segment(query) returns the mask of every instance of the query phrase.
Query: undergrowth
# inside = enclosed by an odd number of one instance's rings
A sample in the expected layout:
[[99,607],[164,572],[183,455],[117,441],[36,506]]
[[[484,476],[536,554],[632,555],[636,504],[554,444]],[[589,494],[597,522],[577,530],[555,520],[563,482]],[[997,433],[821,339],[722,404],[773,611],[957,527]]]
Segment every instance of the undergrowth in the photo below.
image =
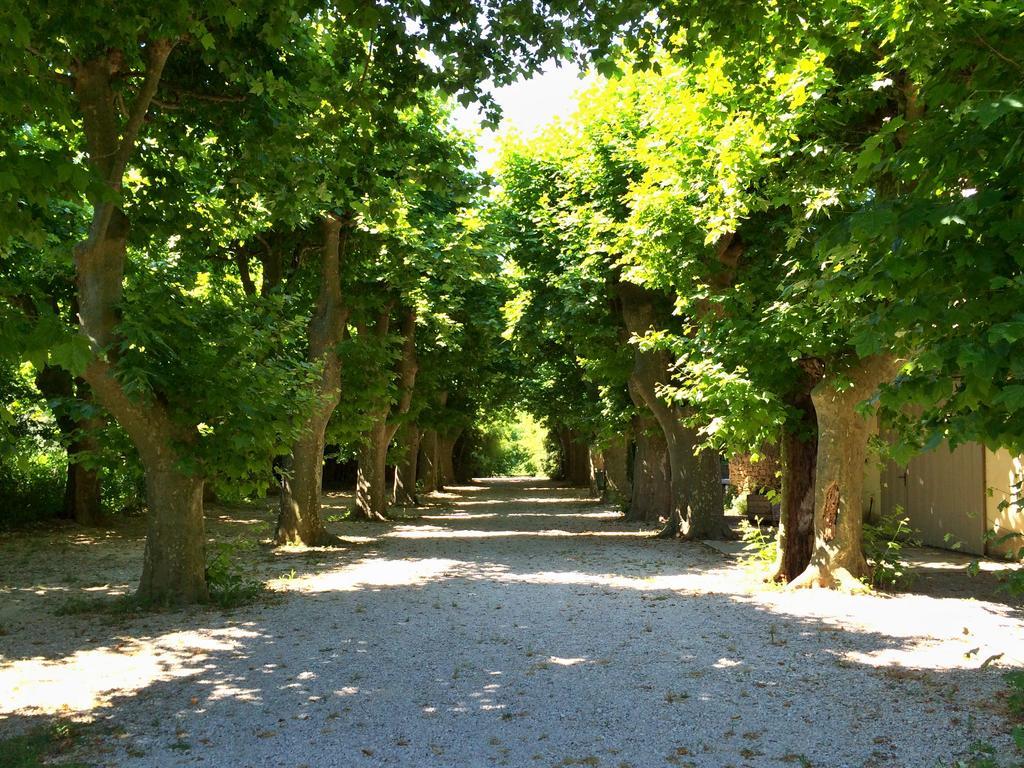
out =
[[865,522],[863,526],[863,542],[864,552],[872,568],[871,586],[885,588],[906,588],[914,581],[914,574],[903,557],[903,547],[919,545],[918,532],[910,526],[908,517],[904,516],[902,508],[896,507],[892,513],[881,516],[877,522]]
[[743,518],[739,524],[740,538],[744,545],[743,550],[744,554],[740,560],[746,565],[757,567],[769,567],[775,562],[778,550],[777,539],[773,528],[762,525],[762,520],[758,517],[753,524]]
[[[0,740],[0,764],[5,768],[39,768],[55,764],[53,761],[69,751],[79,739],[79,729],[75,724],[62,721],[57,721],[45,726],[40,726],[20,735]],[[86,764],[78,762],[58,762],[64,768],[89,768]]]
[[213,555],[208,561],[206,568],[206,579],[211,602],[223,608],[233,608],[253,600],[265,590],[266,584],[241,564],[237,556],[239,552],[253,549],[257,545],[249,539],[240,539],[216,543],[213,548]]

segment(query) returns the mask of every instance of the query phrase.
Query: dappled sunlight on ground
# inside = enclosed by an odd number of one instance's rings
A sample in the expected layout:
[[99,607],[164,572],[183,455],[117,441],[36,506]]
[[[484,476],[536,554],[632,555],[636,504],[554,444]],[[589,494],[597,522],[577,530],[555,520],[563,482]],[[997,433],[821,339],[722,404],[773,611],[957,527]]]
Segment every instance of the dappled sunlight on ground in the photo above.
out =
[[[174,765],[278,765],[286,752],[290,765],[338,766],[631,765],[693,764],[701,767],[782,765],[803,754],[812,765],[924,766],[922,755],[953,755],[972,741],[1007,739],[998,710],[1001,670],[1023,662],[1021,608],[986,591],[969,600],[948,595],[980,586],[933,555],[919,566],[937,575],[919,593],[856,595],[767,588],[753,570],[703,544],[664,541],[577,490],[529,478],[454,488],[430,496],[419,517],[385,524],[340,519],[351,497],[337,493],[325,499],[329,531],[342,538],[340,547],[241,547],[237,556],[270,587],[268,597],[229,613],[213,609],[124,616],[86,610],[55,616],[69,601],[107,598],[110,604],[133,585],[141,563],[142,540],[138,534],[103,533],[86,546],[81,530],[19,540],[0,557],[0,692],[0,729],[19,728],[56,713],[99,722],[118,736],[98,737],[104,764],[144,768]],[[212,509],[209,536],[221,541],[264,540],[270,533],[275,501],[251,507]],[[852,752],[837,759],[826,741],[807,742],[807,724],[821,721],[848,734]],[[39,557],[53,546],[60,558]]]
[[0,719],[15,713],[32,714],[62,714],[81,713],[109,705],[111,696],[140,691],[156,682],[195,675],[203,671],[203,663],[212,651],[222,652],[237,649],[245,639],[254,638],[257,633],[237,627],[218,630],[177,631],[151,638],[120,637],[115,644],[76,651],[61,659],[31,658],[14,660],[0,666],[0,690],[6,692],[0,700]]
[[375,587],[417,586],[442,577],[460,565],[460,561],[445,559],[427,559],[423,560],[375,558],[355,563],[340,570],[314,573],[295,578],[282,578],[268,582],[271,589],[304,592],[350,591]]

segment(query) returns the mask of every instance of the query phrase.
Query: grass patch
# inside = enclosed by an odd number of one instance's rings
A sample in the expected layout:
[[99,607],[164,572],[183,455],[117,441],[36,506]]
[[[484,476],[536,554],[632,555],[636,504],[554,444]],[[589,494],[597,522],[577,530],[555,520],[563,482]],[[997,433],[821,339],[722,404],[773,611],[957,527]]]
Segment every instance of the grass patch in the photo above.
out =
[[[74,724],[60,721],[35,728],[24,734],[0,740],[0,763],[6,768],[40,768],[51,765],[76,744],[80,735],[78,727]],[[78,762],[58,762],[55,764],[69,768],[91,768],[87,764]]]
[[53,611],[56,616],[90,615],[127,616],[139,612],[140,608],[133,595],[92,595],[88,596],[74,596],[69,598]]

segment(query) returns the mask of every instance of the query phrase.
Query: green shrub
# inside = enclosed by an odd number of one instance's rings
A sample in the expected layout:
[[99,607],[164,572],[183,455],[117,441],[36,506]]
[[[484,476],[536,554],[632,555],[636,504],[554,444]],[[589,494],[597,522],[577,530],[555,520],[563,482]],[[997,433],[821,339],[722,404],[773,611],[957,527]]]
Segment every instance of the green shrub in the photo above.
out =
[[35,521],[50,519],[59,515],[63,509],[66,473],[66,465],[60,454],[41,451],[33,455],[16,455],[14,461],[6,461],[0,464],[0,527],[12,527]]
[[[778,548],[777,538],[774,529],[768,526],[763,526],[762,521],[758,518],[753,525],[744,517],[739,524],[741,540],[744,544],[742,562],[749,565],[760,566],[767,566],[773,564],[777,558]],[[745,515],[745,497],[742,497],[744,513]]]
[[265,584],[240,564],[237,558],[239,551],[253,548],[256,544],[247,540],[239,539],[232,541],[216,543],[213,548],[213,555],[208,561],[206,568],[206,577],[211,601],[223,608],[235,607],[252,600],[265,590]]
[[909,525],[909,518],[903,516],[903,509],[897,506],[891,514],[881,516],[876,523],[865,522],[863,528],[863,544],[865,554],[872,568],[871,586],[887,588],[905,587],[912,583],[914,575],[901,555],[905,546],[918,546],[921,542],[916,538],[919,533]]

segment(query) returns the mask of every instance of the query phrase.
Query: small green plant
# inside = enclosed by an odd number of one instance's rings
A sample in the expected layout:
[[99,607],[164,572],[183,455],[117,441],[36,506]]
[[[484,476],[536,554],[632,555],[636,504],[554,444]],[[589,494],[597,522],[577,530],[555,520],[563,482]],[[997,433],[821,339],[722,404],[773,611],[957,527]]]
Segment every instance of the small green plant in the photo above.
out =
[[104,614],[112,616],[126,616],[136,611],[139,607],[132,595],[95,595],[91,596],[72,596],[55,609],[54,614],[58,616],[68,616],[86,614]]
[[[1009,550],[1006,554],[1007,559],[1011,560],[1024,561],[1024,534],[1016,531],[1011,531],[1001,534],[994,530],[986,533],[986,542],[999,548],[1011,542],[1021,545],[1015,550]],[[1019,566],[1007,572],[1004,582],[1001,588],[1016,597],[1024,595],[1024,567]],[[972,562],[968,568],[973,568],[972,575],[977,572],[978,567],[976,562]]]
[[753,525],[744,518],[739,524],[741,540],[744,544],[742,562],[752,566],[769,566],[775,562],[778,550],[777,539],[772,528],[763,525],[761,519],[757,518]]
[[727,514],[737,516],[745,519],[747,515],[747,494],[743,493],[739,493],[734,495],[727,507]]
[[223,608],[235,607],[253,599],[265,590],[265,584],[242,567],[236,557],[239,550],[252,548],[253,544],[245,539],[215,543],[213,556],[206,565],[206,578],[211,601]]
[[903,558],[903,547],[919,545],[918,532],[909,525],[909,518],[904,516],[902,508],[896,507],[891,514],[881,516],[876,523],[865,523],[863,527],[863,540],[864,552],[872,567],[871,586],[889,588],[910,586],[915,576]]
[[1014,724],[1011,732],[1017,751],[1024,754],[1024,670],[1015,670],[1007,673],[1004,678],[1010,690],[1007,700],[1008,709]]
[[[75,745],[79,736],[78,728],[74,724],[63,721],[57,721],[45,726],[40,726],[20,735],[0,740],[0,760],[5,768],[41,768],[52,763],[52,759],[69,750]],[[65,768],[88,768],[85,764],[77,762],[59,762]]]

